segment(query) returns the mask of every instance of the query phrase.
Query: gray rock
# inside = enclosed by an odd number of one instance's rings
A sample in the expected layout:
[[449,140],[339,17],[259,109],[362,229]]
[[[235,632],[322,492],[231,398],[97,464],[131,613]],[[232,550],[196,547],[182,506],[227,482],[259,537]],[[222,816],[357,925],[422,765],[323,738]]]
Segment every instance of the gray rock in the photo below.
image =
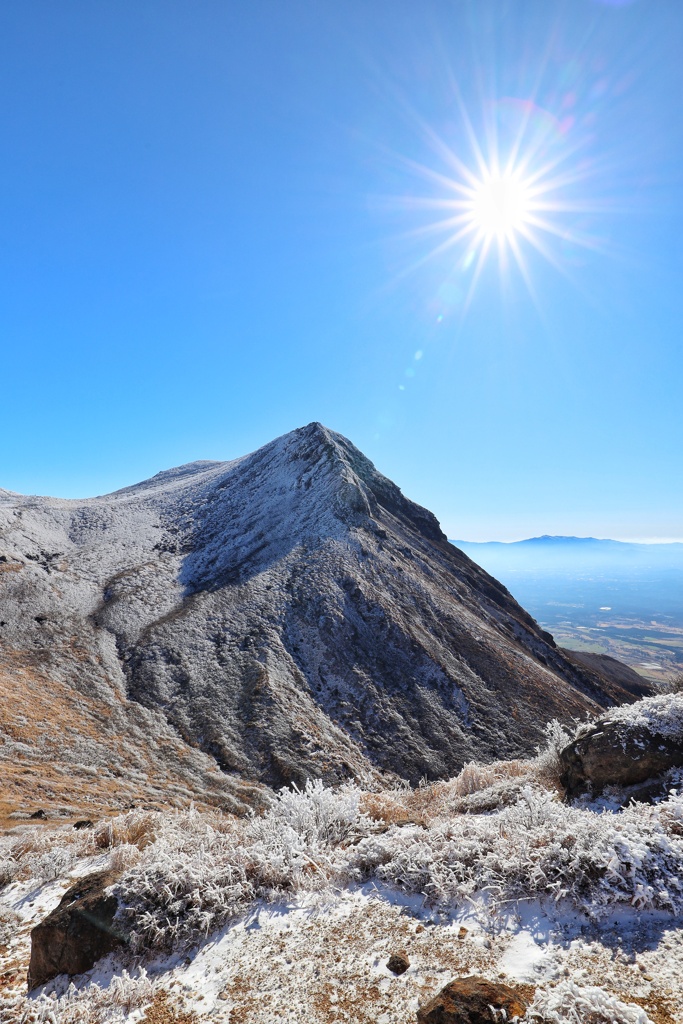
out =
[[115,879],[109,872],[98,872],[81,879],[67,891],[57,908],[31,931],[31,951],[28,979],[29,991],[61,974],[76,975],[89,970],[99,959],[125,943],[125,936],[114,923],[118,906],[116,896],[105,894],[105,890]]
[[683,766],[683,741],[654,734],[642,725],[599,719],[594,725],[582,731],[578,737],[562,751],[560,757],[563,768],[562,781],[568,797],[572,798],[588,792],[598,795],[607,787],[619,787],[625,790],[624,798],[645,801],[664,794],[665,786],[663,779],[670,769]]

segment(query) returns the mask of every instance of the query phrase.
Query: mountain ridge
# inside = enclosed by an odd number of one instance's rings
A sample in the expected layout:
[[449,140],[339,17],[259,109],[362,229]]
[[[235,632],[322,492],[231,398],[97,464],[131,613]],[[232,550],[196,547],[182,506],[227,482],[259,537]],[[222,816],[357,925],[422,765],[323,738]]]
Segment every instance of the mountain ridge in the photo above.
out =
[[[184,744],[207,777],[215,770],[234,785],[277,785],[316,776],[332,782],[351,777],[373,784],[396,778],[446,777],[474,757],[516,756],[533,750],[549,717],[570,718],[634,696],[631,690],[570,661],[501,585],[449,542],[432,513],[412,502],[343,436],[312,422],[235,461],[189,463],[107,496],[79,500],[0,496],[0,651],[6,664],[30,665],[74,697],[83,692],[130,719],[141,707],[175,739],[174,771]],[[106,762],[114,756],[106,742],[98,754]]]

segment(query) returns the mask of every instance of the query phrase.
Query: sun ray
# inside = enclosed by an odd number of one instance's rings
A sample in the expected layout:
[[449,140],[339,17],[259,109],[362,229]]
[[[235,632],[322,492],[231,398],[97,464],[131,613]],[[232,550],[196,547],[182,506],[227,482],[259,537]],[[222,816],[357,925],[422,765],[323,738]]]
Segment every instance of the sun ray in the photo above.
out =
[[432,212],[437,216],[402,236],[415,239],[434,237],[435,243],[414,267],[466,245],[452,270],[469,276],[463,311],[469,309],[489,255],[495,251],[501,284],[517,269],[536,307],[541,309],[532,278],[536,254],[566,276],[569,264],[566,247],[604,252],[606,246],[590,231],[591,218],[615,207],[597,197],[588,203],[583,195],[586,181],[596,173],[596,161],[587,157],[588,135],[568,132],[562,120],[537,105],[538,80],[525,100],[505,99],[485,105],[481,131],[477,132],[455,80],[451,87],[471,156],[469,165],[451,141],[440,137],[433,127],[414,115],[424,138],[438,158],[434,167],[415,160],[402,160],[403,164],[430,184],[430,195],[405,197],[400,201],[405,210]]
[[521,250],[517,238],[513,238],[510,243],[510,248],[513,254],[516,263],[531,299],[538,314],[542,316],[542,306],[528,268],[527,263]]
[[472,300],[492,241],[492,236],[482,238],[479,251],[474,271],[463,309],[463,315],[468,312]]

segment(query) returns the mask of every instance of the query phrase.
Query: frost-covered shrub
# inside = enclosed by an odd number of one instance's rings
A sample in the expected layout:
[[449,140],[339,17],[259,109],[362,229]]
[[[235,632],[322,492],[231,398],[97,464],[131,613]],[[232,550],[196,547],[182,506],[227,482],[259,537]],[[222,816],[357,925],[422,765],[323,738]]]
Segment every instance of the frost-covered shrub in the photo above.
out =
[[359,821],[360,809],[360,790],[354,786],[347,786],[339,790],[326,789],[320,780],[307,782],[302,792],[296,786],[292,790],[282,789],[270,809],[262,818],[253,820],[252,834],[258,835],[262,829],[267,832],[280,827],[292,829],[299,839],[312,849],[321,849],[343,842],[351,833]]
[[38,882],[45,882],[58,878],[70,870],[78,856],[72,836],[62,832],[49,832],[41,829],[17,836],[13,835],[5,837],[0,847],[0,888],[17,879],[34,879]]
[[683,693],[683,671],[678,671],[667,679],[653,684],[656,691],[663,694],[678,693]]
[[197,814],[180,814],[167,820],[159,832],[155,843],[147,847],[138,864],[129,870],[113,889],[125,907],[123,914],[132,925],[131,940],[135,947],[165,946],[206,933],[217,927],[248,902],[253,894],[253,888],[247,877],[243,860],[244,850],[240,837],[220,833]]
[[19,868],[19,862],[9,853],[0,853],[0,889],[12,882],[18,874]]
[[644,728],[653,735],[675,740],[683,740],[683,692],[675,692],[646,698],[629,705],[622,705],[612,709],[602,718],[606,723],[623,725],[632,728]]
[[128,843],[124,843],[114,847],[111,853],[109,863],[109,869],[113,872],[119,874],[131,868],[139,862],[141,857],[141,852],[138,847]]
[[560,777],[563,770],[560,758],[562,750],[571,742],[574,737],[558,720],[553,720],[545,725],[546,746],[538,749],[538,755],[534,763],[534,773],[537,780],[543,785],[549,788],[560,789]]
[[302,791],[283,791],[266,814],[248,821],[189,813],[159,816],[156,841],[143,850],[138,863],[128,869],[115,888],[134,933],[133,940],[138,948],[173,945],[209,933],[258,899],[272,901],[303,892],[331,892],[332,888],[374,877],[410,893],[420,893],[443,908],[485,891],[495,900],[534,896],[568,899],[597,918],[603,908],[626,902],[639,909],[683,910],[683,798],[674,794],[658,805],[634,805],[619,813],[598,813],[560,803],[553,795],[527,784],[516,803],[486,815],[458,814],[436,820],[428,827],[391,824],[378,831],[374,822],[360,811],[358,791],[351,787],[336,792],[311,783]]
[[528,896],[567,898],[595,918],[607,907],[626,902],[639,909],[683,910],[683,798],[673,795],[658,805],[635,805],[619,813],[597,813],[561,803],[549,794],[527,785],[517,803],[487,815],[454,815],[425,827],[392,824],[380,831],[359,810],[357,790],[330,791],[311,783],[304,791],[281,793],[271,810],[260,818],[219,822],[196,813],[165,816],[157,837],[115,887],[134,932],[137,947],[174,945],[208,933],[259,899],[271,901],[303,892],[321,891],[374,877],[410,893],[420,893],[443,908],[486,891],[494,901]]
[[154,987],[142,968],[136,976],[132,976],[124,969],[120,975],[114,976],[108,987],[101,987],[96,983],[78,989],[73,983],[61,997],[43,994],[36,998],[13,996],[0,997],[0,1022],[8,1024],[117,1024],[126,1020],[132,1011],[150,1003],[154,994]]
[[359,879],[376,876],[407,891],[423,893],[437,904],[450,905],[483,890],[500,899],[537,895],[569,898],[590,913],[599,914],[600,907],[626,901],[639,908],[654,907],[677,910],[683,906],[683,840],[671,823],[681,811],[679,797],[673,797],[655,808],[638,805],[619,814],[598,814],[561,804],[549,795],[527,786],[517,804],[487,816],[463,815],[425,830],[413,828],[393,828],[380,835],[370,835],[349,850],[349,867]]
[[561,982],[554,987],[538,988],[525,1019],[532,1022],[543,1022],[543,1024],[652,1024],[644,1010],[632,1004],[626,1004],[600,987],[582,987],[570,980]]
[[364,821],[359,810],[359,792],[352,786],[336,792],[324,788],[320,782],[308,783],[303,791],[281,791],[266,814],[246,822],[235,819],[220,820],[194,812],[167,816],[157,823],[158,834],[155,843],[144,850],[139,863],[128,871],[114,888],[125,908],[123,912],[132,924],[134,946],[169,946],[210,932],[258,898],[272,900],[294,892],[324,889],[345,864],[341,843]]
[[15,934],[21,922],[19,915],[12,909],[8,907],[0,905],[0,949],[8,945]]
[[29,855],[24,859],[23,866],[24,873],[37,882],[43,883],[61,878],[69,872],[77,860],[77,852],[72,845],[62,846],[57,839],[50,849],[40,852],[36,852]]
[[5,836],[0,845],[0,886],[14,880],[32,879],[40,883],[54,880],[67,873],[82,853],[83,839],[71,829],[48,830],[40,828],[28,830],[18,835]]

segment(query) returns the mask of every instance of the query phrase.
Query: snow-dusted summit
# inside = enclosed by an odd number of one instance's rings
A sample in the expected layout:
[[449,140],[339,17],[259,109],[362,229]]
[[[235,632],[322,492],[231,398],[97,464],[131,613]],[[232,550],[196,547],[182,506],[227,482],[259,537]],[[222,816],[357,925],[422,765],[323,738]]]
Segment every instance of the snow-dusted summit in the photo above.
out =
[[500,585],[448,542],[433,514],[406,499],[348,440],[314,422],[232,462],[196,462],[106,496],[77,501],[23,496],[0,490],[0,684],[15,694],[14,711],[4,704],[5,749],[34,761],[42,750],[70,780],[99,765],[95,788],[106,778],[124,795],[176,786],[174,792],[225,791],[238,779],[280,784],[309,777],[374,779],[392,773],[411,780],[453,775],[466,760],[516,756],[533,750],[547,719],[572,717],[632,697],[620,686],[570,661]]

